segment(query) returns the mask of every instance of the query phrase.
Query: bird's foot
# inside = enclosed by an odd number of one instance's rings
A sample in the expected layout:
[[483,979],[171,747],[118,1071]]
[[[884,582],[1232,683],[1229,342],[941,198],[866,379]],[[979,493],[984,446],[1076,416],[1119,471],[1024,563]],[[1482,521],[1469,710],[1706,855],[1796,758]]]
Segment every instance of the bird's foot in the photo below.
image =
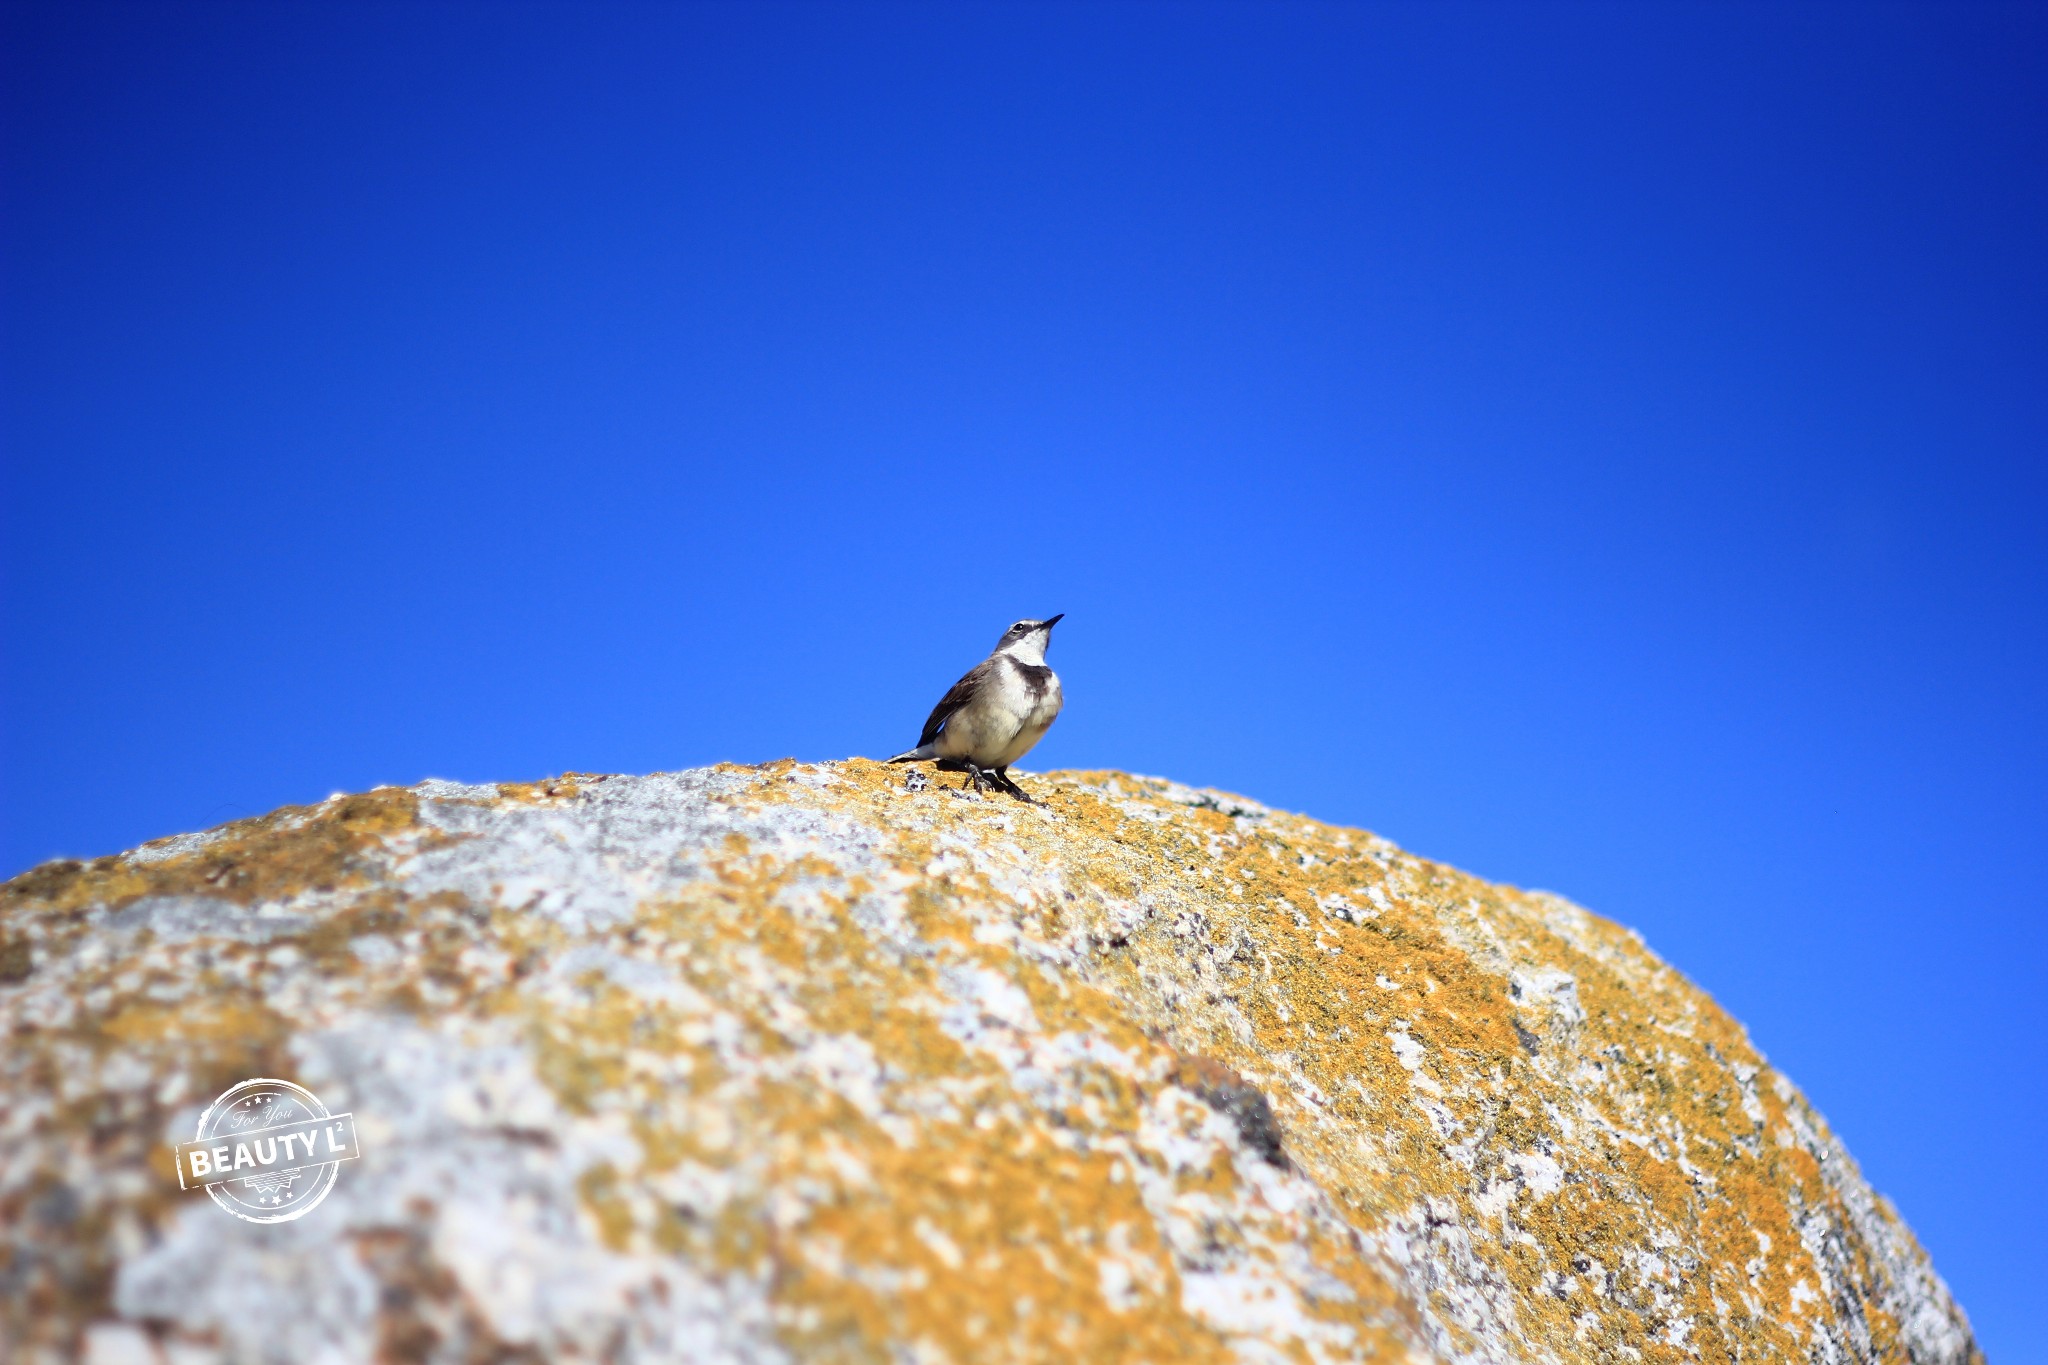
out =
[[939,760],[937,767],[944,772],[961,772],[967,775],[958,791],[979,793],[990,790],[1001,791],[1030,800],[1002,771],[994,768],[985,768],[963,758],[947,758]]
[[1027,793],[1007,773],[1006,769],[992,770],[992,776],[1004,792],[1031,805],[1039,803]]

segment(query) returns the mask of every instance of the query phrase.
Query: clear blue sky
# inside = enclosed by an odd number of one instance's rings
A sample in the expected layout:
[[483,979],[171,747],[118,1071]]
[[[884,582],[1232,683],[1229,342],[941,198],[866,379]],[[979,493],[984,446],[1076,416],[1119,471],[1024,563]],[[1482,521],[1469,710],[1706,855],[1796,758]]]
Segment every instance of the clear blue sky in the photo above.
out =
[[2048,1360],[2048,969],[2048,7],[1564,6],[96,5],[10,7],[4,37],[4,497],[0,873],[379,783],[889,753],[910,743],[936,695],[1018,615],[1069,613],[1054,642],[1069,709],[1030,763],[1161,773],[1363,827],[1492,878],[1557,890],[1625,922],[1727,1005],[1816,1101],[1931,1248],[1998,1362]]

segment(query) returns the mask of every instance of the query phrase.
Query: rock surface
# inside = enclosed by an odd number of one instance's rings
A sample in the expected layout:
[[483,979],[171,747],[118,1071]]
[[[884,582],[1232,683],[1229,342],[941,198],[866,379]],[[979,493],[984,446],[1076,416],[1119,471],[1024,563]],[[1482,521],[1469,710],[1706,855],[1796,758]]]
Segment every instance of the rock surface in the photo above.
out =
[[[1737,1024],[1625,930],[1553,896],[1489,885],[1366,835],[1159,781],[1098,772],[1029,779],[1045,806],[969,796],[857,759],[477,788],[437,782],[332,799],[86,863],[48,863],[0,890],[0,1357],[114,1361],[587,1359],[725,1361],[1979,1361],[1966,1321],[1910,1234],[1789,1082],[1765,1064]],[[174,1182],[171,1151],[218,1092],[254,1075],[294,1079],[355,1116],[365,1153],[309,1216],[269,1227],[240,1222]]]

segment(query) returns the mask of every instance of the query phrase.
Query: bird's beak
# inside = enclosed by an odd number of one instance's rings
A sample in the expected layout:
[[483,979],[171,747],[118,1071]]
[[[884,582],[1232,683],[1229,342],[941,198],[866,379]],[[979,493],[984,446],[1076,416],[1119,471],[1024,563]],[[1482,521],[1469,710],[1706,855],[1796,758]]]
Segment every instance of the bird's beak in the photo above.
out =
[[1046,620],[1042,624],[1042,628],[1049,630],[1063,618],[1064,613],[1060,613]]

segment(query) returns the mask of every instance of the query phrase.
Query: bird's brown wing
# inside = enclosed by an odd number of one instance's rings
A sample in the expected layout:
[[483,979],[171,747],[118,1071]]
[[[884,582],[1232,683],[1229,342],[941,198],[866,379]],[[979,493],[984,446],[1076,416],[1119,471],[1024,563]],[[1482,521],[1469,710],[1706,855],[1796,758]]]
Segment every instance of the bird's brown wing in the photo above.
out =
[[920,748],[934,741],[945,724],[953,714],[968,702],[990,673],[992,660],[986,660],[972,669],[954,684],[934,708],[926,722],[918,741]]

